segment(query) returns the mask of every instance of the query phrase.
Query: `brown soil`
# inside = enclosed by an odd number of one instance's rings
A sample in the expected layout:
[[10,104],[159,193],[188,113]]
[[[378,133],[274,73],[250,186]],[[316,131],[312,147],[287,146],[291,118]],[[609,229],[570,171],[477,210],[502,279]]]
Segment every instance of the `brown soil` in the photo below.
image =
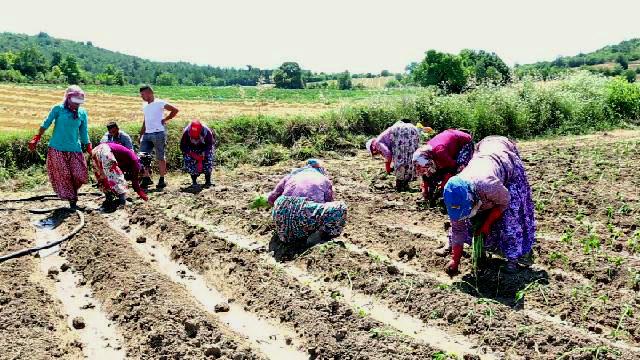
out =
[[[31,257],[16,258],[0,264],[0,349],[0,359],[48,359],[52,358],[79,359],[83,357],[80,342],[67,326],[59,304],[50,296],[48,291],[33,275],[39,272],[37,261]],[[0,253],[4,254],[34,245],[35,233],[28,220],[30,216],[25,212],[17,212],[9,216],[2,210],[0,222]]]
[[205,275],[207,279],[248,310],[279,321],[293,328],[307,348],[310,358],[333,359],[405,359],[428,358],[438,350],[417,342],[400,337],[376,337],[374,329],[382,328],[386,325],[360,315],[351,308],[325,294],[318,294],[293,280],[273,266],[264,261],[259,253],[240,249],[194,226],[190,226],[175,218],[168,218],[162,211],[154,210],[152,206],[143,206],[133,210],[131,222],[146,229],[147,233],[172,248],[172,255]]
[[200,308],[184,289],[153,270],[149,263],[145,263],[130,247],[128,241],[111,229],[100,215],[89,215],[87,219],[88,225],[67,246],[65,255],[74,269],[80,272],[91,286],[97,299],[102,302],[104,310],[122,330],[127,350],[127,357],[134,358],[198,359],[203,358],[214,349],[219,349],[222,357],[232,359],[258,359],[263,357],[251,349],[244,340],[229,331],[210,314]]

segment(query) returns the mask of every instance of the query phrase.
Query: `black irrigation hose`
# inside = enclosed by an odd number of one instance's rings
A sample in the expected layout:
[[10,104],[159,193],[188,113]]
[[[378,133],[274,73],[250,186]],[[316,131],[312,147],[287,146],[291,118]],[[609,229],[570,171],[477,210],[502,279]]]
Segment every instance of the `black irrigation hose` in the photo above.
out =
[[[23,249],[0,257],[0,263],[11,259],[20,257],[34,253],[44,249],[47,249],[55,246],[69,239],[75,235],[83,228],[85,224],[85,220],[84,215],[81,211],[76,209],[75,211],[79,218],[80,222],[70,233],[57,240],[43,245],[30,248]],[[49,209],[33,209],[28,211],[35,213],[44,213],[53,211],[62,208],[51,208]]]
[[[37,195],[25,198],[9,199],[0,199],[0,203],[11,202],[22,202],[35,201],[47,199],[51,198],[51,200],[60,200],[56,194],[45,194],[41,195]],[[94,192],[83,192],[78,194],[79,195],[92,195],[96,196],[103,195],[102,193]]]

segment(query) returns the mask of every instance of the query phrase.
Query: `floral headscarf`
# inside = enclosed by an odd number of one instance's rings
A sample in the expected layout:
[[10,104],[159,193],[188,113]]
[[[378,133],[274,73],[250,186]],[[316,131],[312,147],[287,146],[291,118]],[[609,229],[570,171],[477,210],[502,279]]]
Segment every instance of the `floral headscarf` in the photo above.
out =
[[313,170],[317,171],[323,175],[327,176],[326,170],[325,169],[322,165],[320,161],[316,159],[308,159],[306,165],[300,168],[296,169],[295,169],[291,172],[291,176],[299,173],[303,171],[308,171]]
[[75,107],[69,106],[71,104],[79,105],[85,103],[85,94],[83,90],[77,85],[70,85],[66,90],[63,99],[63,103],[65,108],[71,112],[72,112],[74,119],[78,119],[79,116],[78,113],[79,106]]
[[412,160],[414,162],[416,174],[418,176],[431,176],[436,173],[437,167],[432,157],[432,147],[429,145],[423,145],[415,151],[413,155]]

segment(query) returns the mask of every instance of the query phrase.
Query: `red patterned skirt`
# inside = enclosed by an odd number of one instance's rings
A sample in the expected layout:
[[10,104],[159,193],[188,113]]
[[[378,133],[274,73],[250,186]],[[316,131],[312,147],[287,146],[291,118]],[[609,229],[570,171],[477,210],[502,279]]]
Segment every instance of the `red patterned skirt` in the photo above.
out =
[[88,179],[87,165],[82,152],[65,152],[49,147],[46,161],[49,180],[55,192],[61,199],[75,201],[78,197],[78,190],[82,185],[87,183]]

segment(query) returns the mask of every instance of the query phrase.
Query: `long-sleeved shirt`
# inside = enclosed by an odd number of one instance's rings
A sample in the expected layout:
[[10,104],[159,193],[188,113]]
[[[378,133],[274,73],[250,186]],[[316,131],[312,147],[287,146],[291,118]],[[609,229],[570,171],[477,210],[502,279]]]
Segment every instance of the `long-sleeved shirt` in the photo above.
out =
[[457,170],[458,165],[456,161],[457,155],[464,146],[472,141],[472,136],[469,134],[459,130],[449,129],[438,134],[426,143],[432,147],[431,156],[438,170],[444,170],[449,172]]
[[[520,161],[516,145],[505,137],[497,136],[489,136],[478,143],[473,157],[467,166],[457,175],[473,184],[476,199],[482,201],[478,212],[482,212],[490,209],[497,208],[503,212],[509,207],[510,195],[506,186],[510,183],[516,162]],[[452,221],[452,244],[461,244],[470,241],[471,234],[469,229],[470,223],[467,219],[460,221]]]
[[398,121],[394,124],[388,128],[384,131],[376,138],[378,145],[378,149],[382,155],[385,159],[390,160],[393,158],[393,152],[394,150],[393,145],[394,143],[393,138],[393,134],[395,130],[399,127],[415,127],[414,125],[409,123],[405,123],[401,121]]
[[46,130],[54,123],[53,133],[49,142],[49,146],[59,151],[68,152],[82,152],[81,144],[84,145],[89,143],[88,128],[88,116],[86,111],[83,107],[78,109],[78,118],[74,119],[73,113],[64,107],[62,103],[53,107],[47,117],[40,126]]
[[130,176],[132,182],[132,186],[137,193],[142,190],[140,186],[141,168],[138,156],[131,150],[117,143],[111,142],[107,144],[111,150],[121,170]]
[[272,192],[268,196],[268,200],[270,204],[274,203],[278,197],[282,196],[303,197],[318,203],[332,202],[334,197],[332,181],[329,178],[313,168],[309,168],[301,171],[290,174],[281,179]]
[[183,133],[180,144],[180,148],[183,153],[186,154],[190,152],[203,153],[208,153],[212,151],[215,145],[215,137],[212,130],[203,125],[201,135],[202,133],[202,141],[195,143],[192,141],[188,130],[183,131]]
[[131,150],[133,150],[133,143],[131,137],[125,132],[121,130],[120,130],[118,134],[118,136],[113,136],[108,132],[105,133],[100,142],[101,143],[116,143],[121,145]]

